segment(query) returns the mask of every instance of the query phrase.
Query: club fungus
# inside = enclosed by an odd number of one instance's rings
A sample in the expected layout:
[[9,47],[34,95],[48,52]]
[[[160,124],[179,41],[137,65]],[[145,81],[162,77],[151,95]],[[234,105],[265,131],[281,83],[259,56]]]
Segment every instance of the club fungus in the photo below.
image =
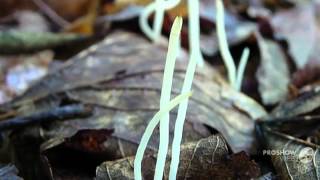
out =
[[134,179],[137,180],[141,180],[142,178],[141,165],[143,158],[144,153],[147,146],[148,142],[152,135],[153,130],[155,129],[161,118],[180,103],[185,99],[189,98],[192,94],[191,92],[187,92],[189,93],[181,94],[179,95],[169,102],[164,109],[160,109],[154,116],[150,121],[147,127],[146,128],[139,145],[137,151],[134,161]]
[[[168,149],[169,141],[169,116],[170,104],[170,97],[172,86],[172,82],[175,64],[179,49],[180,37],[180,33],[182,26],[182,17],[177,17],[174,22],[171,31],[169,39],[168,53],[167,54],[164,72],[162,87],[160,101],[160,110],[149,123],[142,138],[136,154],[134,165],[134,169],[135,179],[141,179],[141,162],[143,158],[143,154],[145,150],[147,143],[152,134],[153,129],[156,127],[158,120],[157,118],[161,115],[160,126],[160,142],[157,160],[155,172],[154,179],[162,179]],[[174,101],[176,105],[181,102],[185,99],[181,98]],[[189,90],[188,92],[182,93],[186,97],[190,96]]]
[[[185,77],[180,95],[170,101],[170,97],[175,63],[180,47],[180,33],[182,26],[182,17],[177,17],[174,22],[170,33],[168,49],[165,66],[160,101],[160,109],[149,123],[143,135],[137,151],[134,163],[134,175],[136,180],[141,180],[142,176],[141,169],[141,164],[145,149],[155,127],[160,121],[160,140],[155,172],[154,179],[158,180],[162,180],[169,143],[169,111],[179,104],[177,116],[174,129],[174,136],[172,145],[171,164],[170,163],[169,180],[176,180],[180,156],[180,146],[182,138],[183,130],[188,104],[188,98],[191,94],[192,83],[197,65],[203,65],[203,58],[200,51],[200,33],[199,10],[199,1],[193,0],[188,0],[189,22],[189,33],[190,55],[190,60],[187,68]],[[224,24],[224,8],[221,0],[216,0],[217,16],[217,33],[219,44],[219,49],[228,72],[228,76],[229,82],[235,89],[240,90],[244,72],[249,56],[249,49],[245,48],[242,54],[239,65],[238,70],[236,70],[235,64],[228,47],[227,39]],[[159,38],[163,21],[164,11],[174,7],[181,1],[179,0],[156,0],[156,2],[149,4],[142,13],[139,21],[142,29],[149,38],[155,41]],[[149,16],[155,10],[154,32],[148,25],[147,20]]]
[[222,58],[227,69],[229,82],[233,88],[234,88],[239,91],[240,91],[245,67],[247,63],[249,56],[250,52],[248,48],[245,48],[242,54],[240,61],[238,70],[236,70],[235,64],[228,46],[225,28],[224,25],[224,9],[223,2],[220,0],[216,0],[217,16],[217,33],[219,45],[219,49],[222,56]]
[[[166,0],[168,1],[162,0],[156,0],[156,2],[150,3],[142,12],[139,19],[139,23],[142,30],[146,35],[149,38],[154,41],[156,41],[158,40],[160,36],[163,23],[164,11],[172,8],[178,5],[180,1],[181,0]],[[153,26],[154,30],[154,31],[149,27],[148,22],[148,18],[151,14],[151,13],[155,11],[155,18]]]
[[[159,39],[163,22],[164,11],[172,8],[178,5],[181,0],[170,0],[166,1],[162,0],[156,0],[155,2],[148,5],[142,13],[139,20],[140,26],[142,30],[151,40],[156,41]],[[190,21],[188,28],[189,28],[189,38],[190,50],[193,57],[197,59],[200,67],[204,66],[204,61],[202,55],[200,51],[200,34],[199,11],[199,1],[193,0],[188,0],[189,21]],[[152,30],[148,25],[148,16],[155,10],[155,18],[153,26],[154,30]]]
[[[178,55],[179,50],[180,38],[180,33],[182,26],[182,18],[178,17],[175,21],[172,27],[169,40],[169,44],[168,49],[165,66],[162,87],[161,92],[160,105],[160,109],[164,108],[170,100],[170,96],[172,87],[172,81],[174,72],[175,62]],[[166,160],[167,152],[169,144],[169,113],[166,113],[160,122],[160,140],[158,153],[156,166],[155,173],[155,179],[162,180],[164,165]]]

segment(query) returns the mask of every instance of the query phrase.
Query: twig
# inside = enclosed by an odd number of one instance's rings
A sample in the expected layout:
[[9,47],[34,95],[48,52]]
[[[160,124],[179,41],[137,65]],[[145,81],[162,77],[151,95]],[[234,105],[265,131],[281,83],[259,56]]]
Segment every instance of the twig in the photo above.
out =
[[57,14],[54,10],[44,2],[41,0],[33,0],[33,1],[38,8],[45,14],[55,23],[61,27],[65,27],[69,25],[70,25],[70,23]]
[[18,117],[6,120],[0,121],[0,130],[6,130],[19,128],[40,123],[49,122],[51,122],[57,120],[62,120],[69,119],[75,117],[83,117],[88,116],[92,113],[92,109],[91,106],[85,105],[69,105],[67,106],[59,107],[51,109],[47,111],[39,112],[28,116],[22,117]]

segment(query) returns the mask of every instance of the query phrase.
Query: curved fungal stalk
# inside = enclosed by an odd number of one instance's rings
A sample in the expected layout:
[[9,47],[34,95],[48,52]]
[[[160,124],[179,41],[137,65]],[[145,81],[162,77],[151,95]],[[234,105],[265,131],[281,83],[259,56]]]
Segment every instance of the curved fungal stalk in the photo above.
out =
[[[170,96],[172,87],[172,83],[174,71],[175,63],[179,51],[180,37],[180,33],[182,26],[182,17],[177,17],[174,22],[171,30],[168,49],[165,66],[162,87],[161,92],[160,105],[160,109],[164,108],[170,100]],[[156,166],[154,178],[156,180],[162,180],[164,167],[166,160],[167,153],[169,144],[169,112],[160,120],[160,141],[158,153]]]
[[[178,5],[180,2],[180,0],[170,0],[164,1],[166,0],[156,0],[156,2],[150,3],[142,12],[139,19],[139,23],[142,30],[146,35],[147,37],[153,41],[157,41],[158,40],[160,36],[163,23],[164,11],[167,10],[171,9]],[[153,26],[154,31],[148,24],[148,18],[151,14],[151,13],[155,11],[155,18]]]
[[[161,93],[160,104],[160,111],[163,109],[168,109],[170,99],[175,63],[178,53],[180,46],[179,47],[180,41],[179,42],[182,25],[182,17],[177,17],[174,22],[171,31],[169,41],[168,51],[166,59],[164,74]],[[162,180],[166,159],[169,143],[169,111],[166,111],[161,114],[160,127],[160,141],[158,154],[155,172],[154,179],[158,180]],[[134,170],[136,179],[141,178],[141,163],[143,156],[143,154],[147,144],[147,142],[151,136],[153,130],[157,123],[155,124],[156,120],[152,119],[146,129],[139,146],[135,160],[135,165]]]
[[[179,4],[181,0],[170,0],[166,1],[162,0],[157,0],[154,2],[147,6],[142,13],[139,20],[140,26],[142,30],[147,36],[149,38],[154,41],[158,40],[160,36],[163,23],[163,18],[165,10],[171,9]],[[198,59],[199,66],[203,68],[204,62],[200,49],[200,33],[199,10],[199,1],[195,0],[188,0],[188,4],[189,18],[190,21],[189,26],[189,41],[191,53],[196,55],[190,55]],[[153,11],[155,11],[155,18],[153,26],[154,31],[148,24],[148,18]]]
[[[174,136],[172,146],[171,164],[170,165],[169,180],[175,180],[177,174],[180,157],[180,146],[182,138],[183,128],[184,123],[186,115],[188,104],[188,99],[184,99],[180,104],[178,109],[177,118],[175,123]],[[195,71],[197,64],[197,58],[191,56],[190,59],[187,69],[181,93],[183,93],[187,92],[191,90],[192,82],[194,77]]]
[[221,52],[222,58],[223,60],[228,72],[229,83],[234,87],[236,80],[236,68],[230,51],[229,50],[227,40],[226,32],[224,22],[224,9],[223,2],[220,0],[216,0],[217,16],[216,14],[217,32],[218,39],[220,54]]
[[157,8],[155,10],[155,17],[153,27],[154,31],[154,35],[153,39],[154,41],[158,41],[158,40],[160,36],[163,23],[164,14],[165,10],[163,7],[164,0],[156,0],[155,3]]
[[188,0],[188,10],[189,26],[188,24],[189,32],[189,37],[190,55],[191,53],[190,57],[196,58],[199,66],[202,67],[203,67],[204,63],[203,57],[200,50],[200,26],[199,17],[200,19],[199,12],[199,1],[197,0]]
[[222,58],[227,69],[229,82],[233,88],[239,91],[240,91],[244,72],[249,56],[250,51],[247,47],[243,52],[241,57],[238,71],[236,71],[236,67],[234,63],[234,60],[229,49],[227,39],[225,27],[224,22],[224,9],[223,2],[220,0],[216,0],[217,16],[216,14],[217,33],[219,45],[219,48]]
[[190,97],[192,95],[191,91],[186,93],[182,94],[179,95],[169,102],[165,108],[158,111],[150,121],[147,127],[146,128],[139,145],[137,151],[134,162],[134,179],[136,180],[140,180],[142,179],[141,166],[142,161],[145,150],[154,130],[162,117],[179,104],[184,100]]
[[144,9],[140,15],[139,20],[139,24],[142,30],[146,35],[148,38],[154,41],[155,41],[156,38],[153,31],[149,25],[148,24],[148,18],[152,12],[156,9],[156,4],[152,3],[150,4],[146,7]]
[[[188,0],[189,20],[190,20],[189,25],[189,43],[191,48],[190,59],[187,69],[181,93],[187,92],[191,90],[192,83],[194,76],[197,64],[204,66],[203,65],[203,59],[200,50],[200,38],[199,7],[199,1],[192,0]],[[180,146],[182,138],[183,131],[183,127],[185,120],[188,104],[188,100],[186,99],[179,105],[177,117],[175,124],[173,144],[172,145],[172,152],[169,176],[169,180],[175,180],[177,173],[179,164],[180,156]]]
[[243,51],[243,52],[241,56],[237,72],[236,85],[236,90],[240,91],[241,90],[241,86],[244,74],[245,68],[249,58],[250,52],[249,48],[246,47]]

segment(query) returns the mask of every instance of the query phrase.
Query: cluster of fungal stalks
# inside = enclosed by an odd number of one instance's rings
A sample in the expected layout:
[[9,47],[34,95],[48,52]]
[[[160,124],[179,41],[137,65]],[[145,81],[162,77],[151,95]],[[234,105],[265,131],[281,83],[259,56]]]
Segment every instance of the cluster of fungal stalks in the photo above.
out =
[[[156,167],[154,177],[155,180],[162,180],[169,144],[169,113],[175,106],[179,105],[178,109],[177,118],[175,122],[174,136],[172,146],[171,161],[169,175],[169,180],[175,180],[178,170],[180,155],[180,146],[182,138],[183,128],[187,110],[189,97],[191,96],[191,91],[192,83],[197,65],[203,66],[204,64],[200,49],[200,43],[199,0],[188,0],[189,35],[190,53],[190,60],[186,72],[185,77],[180,95],[170,101],[175,62],[180,49],[180,36],[182,25],[182,18],[178,17],[175,19],[170,32],[168,50],[165,65],[160,102],[160,109],[150,121],[143,135],[136,154],[134,164],[134,175],[136,180],[142,180],[141,164],[146,147],[154,129],[160,122],[160,140],[157,157]],[[228,46],[226,33],[224,25],[224,8],[221,0],[216,0],[217,16],[217,33],[219,44],[219,49],[227,69],[229,82],[233,88],[240,90],[243,77],[244,70],[249,57],[249,49],[245,48],[241,57],[238,69],[237,71]],[[139,23],[142,29],[149,38],[154,41],[158,40],[161,34],[164,12],[174,7],[180,3],[180,0],[157,0],[145,8],[140,17]],[[148,17],[155,10],[155,17],[153,27],[153,31],[148,25]]]

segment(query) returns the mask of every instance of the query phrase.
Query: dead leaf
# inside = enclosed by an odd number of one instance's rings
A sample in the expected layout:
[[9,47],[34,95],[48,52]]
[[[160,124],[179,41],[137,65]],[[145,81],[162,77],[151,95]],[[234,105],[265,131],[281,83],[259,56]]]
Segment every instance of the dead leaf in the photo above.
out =
[[[70,0],[66,1],[52,0],[43,0],[48,6],[60,16],[67,20],[71,21],[82,16],[86,14],[86,10],[88,6],[88,4],[92,1],[86,0]],[[30,0],[3,0],[1,4],[0,11],[0,16],[2,17],[7,16],[14,13],[14,12],[24,10],[37,10],[38,8],[35,3]]]
[[314,9],[313,5],[309,5],[299,6],[289,10],[279,12],[272,18],[271,23],[275,30],[276,36],[283,37],[288,41],[289,45],[289,50],[298,68],[302,68],[308,61],[313,50],[313,48],[316,43],[315,39],[317,31],[315,15]]
[[82,16],[84,16],[87,12],[88,7],[90,6],[91,2],[90,0],[70,0],[66,1],[52,0],[45,0],[46,3],[60,16],[69,21],[72,21]]
[[111,14],[116,14],[131,6],[145,6],[152,2],[151,0],[116,0],[114,1],[109,1],[105,3],[102,9],[104,14],[108,14],[113,15]]
[[[77,123],[78,121],[66,122],[72,124],[76,123],[76,128],[72,128],[67,132],[68,136],[73,134],[82,128],[94,127],[115,128],[111,126],[117,125],[115,134],[122,138],[126,138],[130,137],[132,141],[138,143],[143,131],[144,127],[139,121],[131,119],[149,119],[158,108],[159,95],[161,87],[161,82],[163,63],[165,52],[156,48],[145,41],[130,34],[124,33],[115,33],[99,45],[92,46],[88,51],[84,51],[74,58],[58,71],[45,78],[39,83],[32,88],[22,97],[12,102],[14,106],[22,104],[26,101],[32,101],[43,98],[50,94],[67,91],[66,96],[74,101],[98,105],[105,108],[98,108],[95,117],[88,119],[88,123],[82,120]],[[265,115],[265,111],[254,101],[240,93],[236,92],[220,79],[217,73],[207,66],[199,71],[194,82],[194,96],[191,98],[190,107],[187,118],[190,122],[202,123],[206,124],[220,131],[226,138],[233,150],[237,152],[244,150],[249,151],[255,149],[254,144],[255,140],[252,136],[254,126],[251,117],[257,118]],[[177,95],[182,84],[182,77],[184,72],[185,64],[179,63],[175,73],[173,93]],[[52,134],[66,133],[65,130],[59,128],[50,130]],[[242,108],[242,110],[249,111],[245,114],[238,110],[239,105],[252,108]],[[236,101],[235,97],[242,99],[241,103]],[[217,78],[217,81],[211,81],[211,77]],[[135,122],[136,125],[132,124],[128,124],[125,122]],[[105,54],[108,54],[108,60],[105,60]],[[95,121],[103,123],[96,125]],[[103,116],[106,112],[109,116]],[[158,54],[156,59],[154,54]],[[245,106],[246,102],[251,102]]]
[[69,26],[65,27],[64,31],[67,32],[77,33],[85,35],[93,35],[94,31],[94,27],[96,18],[98,14],[99,4],[100,6],[100,0],[92,0],[89,5],[88,7],[87,14],[81,17],[76,20],[71,24]]
[[36,6],[28,0],[4,0],[1,2],[0,13],[0,17],[4,17],[14,13],[15,12],[21,10],[32,10],[36,9]]
[[310,91],[302,93],[302,94],[295,99],[292,100],[281,104],[274,109],[269,116],[271,118],[269,119],[276,118],[288,118],[297,116],[305,114],[307,114],[314,111],[320,107],[320,89],[316,87],[316,88],[310,90]]
[[113,146],[118,144],[113,142],[111,146],[105,145],[110,143],[111,135],[113,131],[107,129],[91,130],[82,130],[78,132],[70,138],[60,139],[53,139],[49,142],[42,144],[41,149],[41,154],[43,159],[46,159],[47,162],[46,167],[51,173],[53,179],[66,179],[70,178],[81,179],[93,177],[95,170],[96,166],[101,163],[106,159],[110,159],[115,152],[120,151]]
[[[228,158],[228,150],[224,141],[220,136],[210,136],[210,137],[193,142],[186,143],[181,146],[181,158],[177,175],[177,179],[204,179],[202,180],[211,179],[246,179],[255,178],[260,175],[260,170],[257,164],[249,159],[247,155],[244,152],[232,155]],[[112,179],[116,178],[133,179],[133,163],[134,157],[129,157],[113,161],[106,161],[97,168],[97,179]],[[143,175],[145,179],[152,179],[156,160],[155,155],[150,154],[145,156],[142,163],[143,171]],[[169,157],[166,164],[164,180],[168,178],[170,155],[169,151]]]
[[[148,122],[159,108],[159,102],[166,47],[160,47],[130,33],[116,32],[100,43],[92,46],[67,62],[56,72],[51,73],[31,88],[23,95],[2,107],[4,112],[17,109],[21,115],[37,112],[55,107],[60,104],[73,103],[88,104],[93,106],[93,115],[87,118],[78,118],[68,121],[51,123],[41,127],[41,138],[47,141],[58,138],[67,138],[84,129],[97,129],[106,128],[115,130],[113,136],[124,142],[130,142],[131,149],[136,148]],[[193,95],[190,100],[184,131],[183,142],[194,141],[210,135],[204,124],[217,130],[223,134],[233,151],[237,152],[241,151],[254,152],[256,148],[256,140],[254,136],[254,119],[266,115],[266,111],[253,100],[231,88],[214,69],[207,65],[196,73],[193,88]],[[186,66],[185,59],[179,59],[175,71],[172,94],[180,93]],[[152,150],[157,150],[159,131],[155,131],[150,141],[148,148]],[[169,127],[170,137],[172,139],[176,109],[169,115],[172,120]],[[49,146],[53,147],[57,144],[53,143]]]
[[260,65],[257,71],[256,76],[259,84],[258,89],[260,93],[264,105],[270,105],[278,103],[286,99],[288,91],[288,87],[290,80],[290,74],[289,67],[286,60],[286,57],[281,48],[277,43],[271,40],[266,39],[262,38],[258,33],[257,35],[257,39],[260,50],[260,54],[261,58]]
[[292,83],[295,87],[300,88],[306,87],[307,86],[318,85],[320,80],[319,78],[320,76],[320,64],[315,64],[308,63],[305,67],[296,71],[292,76]]

